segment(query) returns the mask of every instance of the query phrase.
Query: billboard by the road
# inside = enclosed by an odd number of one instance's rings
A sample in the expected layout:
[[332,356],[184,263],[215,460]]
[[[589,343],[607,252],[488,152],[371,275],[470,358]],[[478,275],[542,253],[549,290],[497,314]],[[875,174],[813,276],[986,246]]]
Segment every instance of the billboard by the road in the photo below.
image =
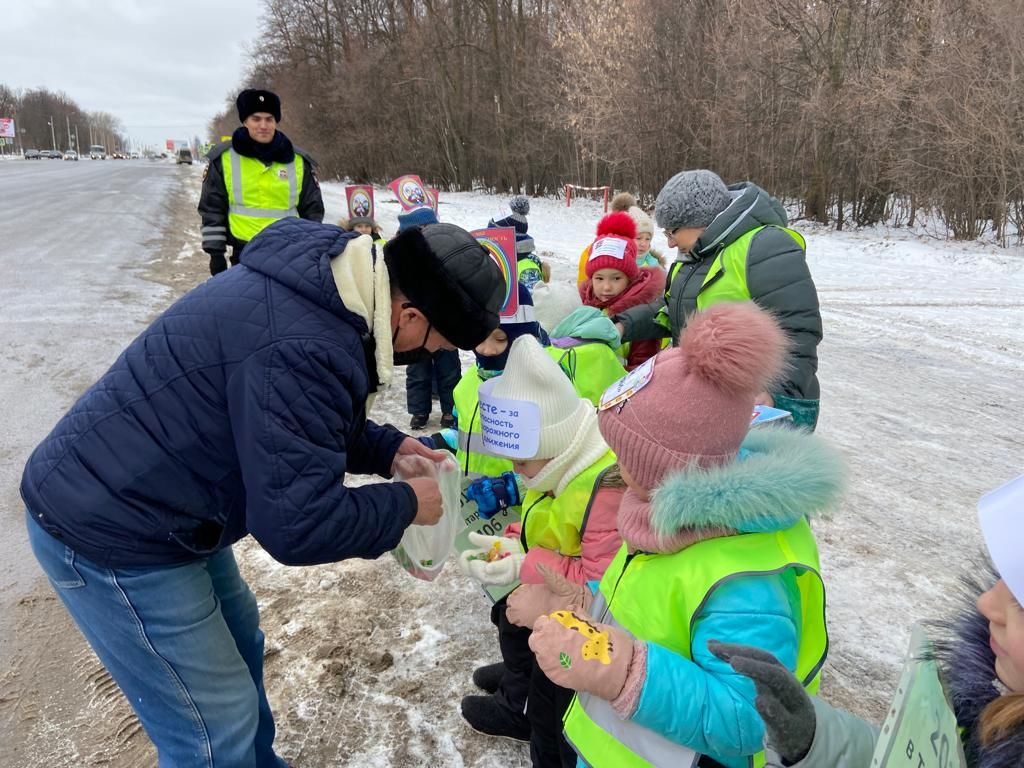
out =
[[0,137],[7,138],[16,138],[15,123],[13,118],[0,118]]

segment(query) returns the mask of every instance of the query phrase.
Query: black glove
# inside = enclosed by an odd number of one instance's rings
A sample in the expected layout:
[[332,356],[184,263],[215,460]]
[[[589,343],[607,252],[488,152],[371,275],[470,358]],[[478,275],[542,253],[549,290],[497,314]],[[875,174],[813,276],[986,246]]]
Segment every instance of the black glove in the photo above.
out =
[[757,692],[755,707],[765,723],[768,743],[788,765],[794,765],[804,758],[812,746],[816,724],[815,712],[811,699],[795,676],[770,653],[752,646],[722,643],[712,640],[708,642],[708,650],[718,658],[730,664],[735,671],[752,679]]
[[[446,433],[456,431],[448,429],[440,431],[432,434],[429,438],[430,442],[425,444],[437,450],[449,451],[452,455],[457,455],[457,444],[454,446]],[[423,438],[420,438],[421,442],[424,442]]]
[[216,252],[208,253],[210,261],[209,260],[209,265],[211,276],[227,270],[227,262],[225,256],[225,252],[221,251],[222,252]]

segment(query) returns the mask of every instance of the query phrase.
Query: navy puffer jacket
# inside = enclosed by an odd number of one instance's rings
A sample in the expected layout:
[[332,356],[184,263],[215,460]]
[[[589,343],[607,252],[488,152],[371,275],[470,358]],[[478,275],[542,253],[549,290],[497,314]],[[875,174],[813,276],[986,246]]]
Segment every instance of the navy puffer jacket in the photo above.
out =
[[81,397],[28,459],[20,489],[30,514],[49,532],[95,563],[111,567],[181,563],[216,552],[250,533],[282,564],[314,564],[354,557],[374,558],[395,547],[416,513],[416,498],[407,483],[375,484],[347,489],[342,482],[346,473],[387,475],[403,434],[390,426],[381,427],[364,419],[369,377],[363,343],[368,328],[362,319],[345,308],[334,282],[329,260],[357,236],[330,225],[289,218],[267,228],[245,249],[241,264],[193,289],[169,308],[122,353],[107,373]]

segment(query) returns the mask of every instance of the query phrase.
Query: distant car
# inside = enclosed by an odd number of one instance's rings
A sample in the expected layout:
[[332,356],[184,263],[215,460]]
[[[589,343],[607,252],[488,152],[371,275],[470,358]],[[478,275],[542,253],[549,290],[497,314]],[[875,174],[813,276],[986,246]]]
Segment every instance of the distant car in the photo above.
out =
[[190,149],[179,149],[176,156],[176,164],[193,164],[193,157]]
[[137,152],[132,152],[130,155],[130,159],[140,159],[141,157],[140,153],[136,151]]
[[79,161],[79,156],[77,152],[73,150],[69,150],[64,153],[63,158],[66,161]]
[[59,151],[53,150],[42,150],[40,153],[41,158],[53,159],[55,157],[62,157],[62,155]]
[[38,160],[41,159],[42,155],[40,151],[36,149],[27,149],[24,154],[24,159],[34,159]]

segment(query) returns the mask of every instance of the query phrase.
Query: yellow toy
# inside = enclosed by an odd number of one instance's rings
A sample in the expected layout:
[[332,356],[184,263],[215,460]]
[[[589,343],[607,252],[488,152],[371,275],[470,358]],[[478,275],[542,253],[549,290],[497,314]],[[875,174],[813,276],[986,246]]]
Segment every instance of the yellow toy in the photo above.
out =
[[554,619],[567,628],[578,632],[588,639],[582,647],[581,652],[583,660],[597,660],[606,665],[612,663],[609,653],[612,649],[609,634],[605,631],[600,631],[586,620],[581,619],[569,611],[557,611],[550,614],[550,618]]

